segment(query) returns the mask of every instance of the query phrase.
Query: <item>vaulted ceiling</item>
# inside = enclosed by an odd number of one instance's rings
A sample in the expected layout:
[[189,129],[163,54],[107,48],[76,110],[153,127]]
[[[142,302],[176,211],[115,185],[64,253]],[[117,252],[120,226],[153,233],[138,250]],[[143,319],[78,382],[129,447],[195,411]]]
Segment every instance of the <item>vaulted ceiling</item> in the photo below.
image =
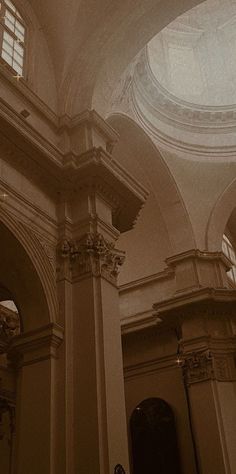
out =
[[31,0],[31,4],[47,42],[51,56],[61,100],[64,104],[64,108],[69,112],[81,110],[91,105],[99,73],[106,81],[105,87],[103,81],[97,85],[96,94],[109,95],[120,75],[138,51],[156,34],[165,26],[185,11],[199,4],[202,0],[127,0],[123,2],[119,0],[52,0],[48,2],[41,0]]

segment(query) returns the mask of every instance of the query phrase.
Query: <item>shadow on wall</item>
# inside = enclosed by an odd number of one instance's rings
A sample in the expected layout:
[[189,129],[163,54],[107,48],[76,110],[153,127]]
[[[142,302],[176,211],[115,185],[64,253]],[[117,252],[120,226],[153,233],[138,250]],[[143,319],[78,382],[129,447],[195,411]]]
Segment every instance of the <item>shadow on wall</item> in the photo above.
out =
[[181,474],[177,438],[174,415],[172,409],[164,400],[157,398],[150,398],[141,402],[135,409],[132,414],[130,421],[132,448],[133,474]]

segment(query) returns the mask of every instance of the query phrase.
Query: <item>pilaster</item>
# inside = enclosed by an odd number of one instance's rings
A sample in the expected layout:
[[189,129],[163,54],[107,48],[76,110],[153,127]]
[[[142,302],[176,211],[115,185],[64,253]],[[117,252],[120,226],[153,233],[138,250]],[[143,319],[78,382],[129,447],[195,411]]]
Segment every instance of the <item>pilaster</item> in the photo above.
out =
[[[65,339],[66,372],[70,371],[73,389],[66,387],[66,393],[74,406],[71,412],[67,406],[66,430],[69,434],[71,445],[67,460],[68,472],[88,472],[100,474],[109,474],[122,469],[128,474],[129,468],[126,414],[124,392],[124,384],[117,277],[125,258],[124,252],[118,248],[116,242],[121,232],[131,229],[135,223],[138,214],[148,194],[111,156],[110,133],[108,124],[90,122],[89,127],[87,115],[84,123],[79,124],[80,130],[84,138],[80,155],[67,160],[68,178],[72,167],[74,171],[72,181],[68,179],[68,187],[61,193],[58,205],[59,237],[57,252],[57,279],[60,298],[64,305]],[[97,147],[98,141],[97,129],[101,146]],[[68,469],[73,465],[73,470]]]
[[153,305],[164,324],[175,326],[179,335],[179,350],[176,361],[182,371],[187,393],[200,473],[205,474],[212,472],[233,474],[235,470],[235,447],[236,399],[235,395],[236,383],[236,334],[235,330],[236,302],[236,290],[201,288],[201,289],[189,292],[176,294],[173,298]]
[[24,474],[32,469],[32,462],[35,474],[55,474],[55,445],[57,434],[56,425],[56,421],[58,414],[58,407],[56,401],[56,375],[57,351],[63,339],[63,332],[60,326],[54,324],[50,324],[37,330],[21,334],[13,338],[8,348],[8,356],[12,366],[16,367],[18,371],[16,398],[16,432],[17,434],[14,447],[14,465],[13,469],[16,474]]

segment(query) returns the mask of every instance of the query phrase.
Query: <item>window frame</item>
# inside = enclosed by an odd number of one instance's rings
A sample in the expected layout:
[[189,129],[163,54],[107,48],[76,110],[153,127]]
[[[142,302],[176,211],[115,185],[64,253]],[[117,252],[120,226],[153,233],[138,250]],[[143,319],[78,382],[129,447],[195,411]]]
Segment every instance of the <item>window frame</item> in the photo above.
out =
[[[16,77],[19,76],[20,79],[26,80],[27,60],[27,50],[28,30],[28,26],[18,7],[15,3],[11,1],[16,10],[16,12],[13,11],[9,5],[7,5],[5,0],[0,0],[1,9],[0,10],[0,61],[2,66],[7,69],[12,73],[12,75]],[[23,58],[22,73],[20,74],[15,70],[13,66],[8,63],[2,56],[4,36],[4,32],[10,35],[15,42],[18,39],[16,35],[5,23],[5,19],[6,9],[13,15],[15,19],[19,21],[24,28],[24,42],[19,43],[22,47],[24,52],[23,53]],[[11,58],[14,59],[14,57]]]

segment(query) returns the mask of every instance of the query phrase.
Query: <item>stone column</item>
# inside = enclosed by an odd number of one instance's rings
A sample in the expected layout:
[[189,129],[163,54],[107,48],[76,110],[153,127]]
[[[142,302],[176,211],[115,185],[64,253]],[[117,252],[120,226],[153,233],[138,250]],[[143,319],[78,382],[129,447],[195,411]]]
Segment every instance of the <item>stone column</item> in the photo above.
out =
[[[8,350],[9,357],[18,369],[16,404],[16,440],[14,466],[14,473],[19,474],[25,474],[28,472],[34,472],[34,474],[51,474],[56,472],[54,468],[55,455],[54,448],[56,433],[56,414],[55,391],[56,383],[55,379],[56,351],[62,340],[63,336],[61,328],[54,324],[50,325],[28,333],[24,333],[14,338]],[[57,419],[57,430],[59,424]]]
[[74,399],[73,418],[74,472],[101,474],[114,474],[116,466],[122,466],[126,473],[129,473],[128,449],[121,338],[117,276],[124,259],[124,253],[116,248],[116,241],[120,232],[131,229],[147,194],[104,149],[96,147],[82,154],[76,162],[74,174],[74,190],[66,190],[59,205],[60,233],[61,240],[58,246],[58,283],[66,280],[71,283],[73,307],[73,369]]
[[180,353],[178,357],[178,362],[182,370],[189,402],[190,413],[197,455],[199,472],[203,474],[208,474],[212,472],[219,474],[235,474],[236,454],[235,448],[236,442],[236,368],[235,364],[236,356],[235,318],[236,314],[236,290],[202,288],[201,290],[187,292],[177,295],[171,300],[155,305],[163,321],[177,325],[180,336]]

